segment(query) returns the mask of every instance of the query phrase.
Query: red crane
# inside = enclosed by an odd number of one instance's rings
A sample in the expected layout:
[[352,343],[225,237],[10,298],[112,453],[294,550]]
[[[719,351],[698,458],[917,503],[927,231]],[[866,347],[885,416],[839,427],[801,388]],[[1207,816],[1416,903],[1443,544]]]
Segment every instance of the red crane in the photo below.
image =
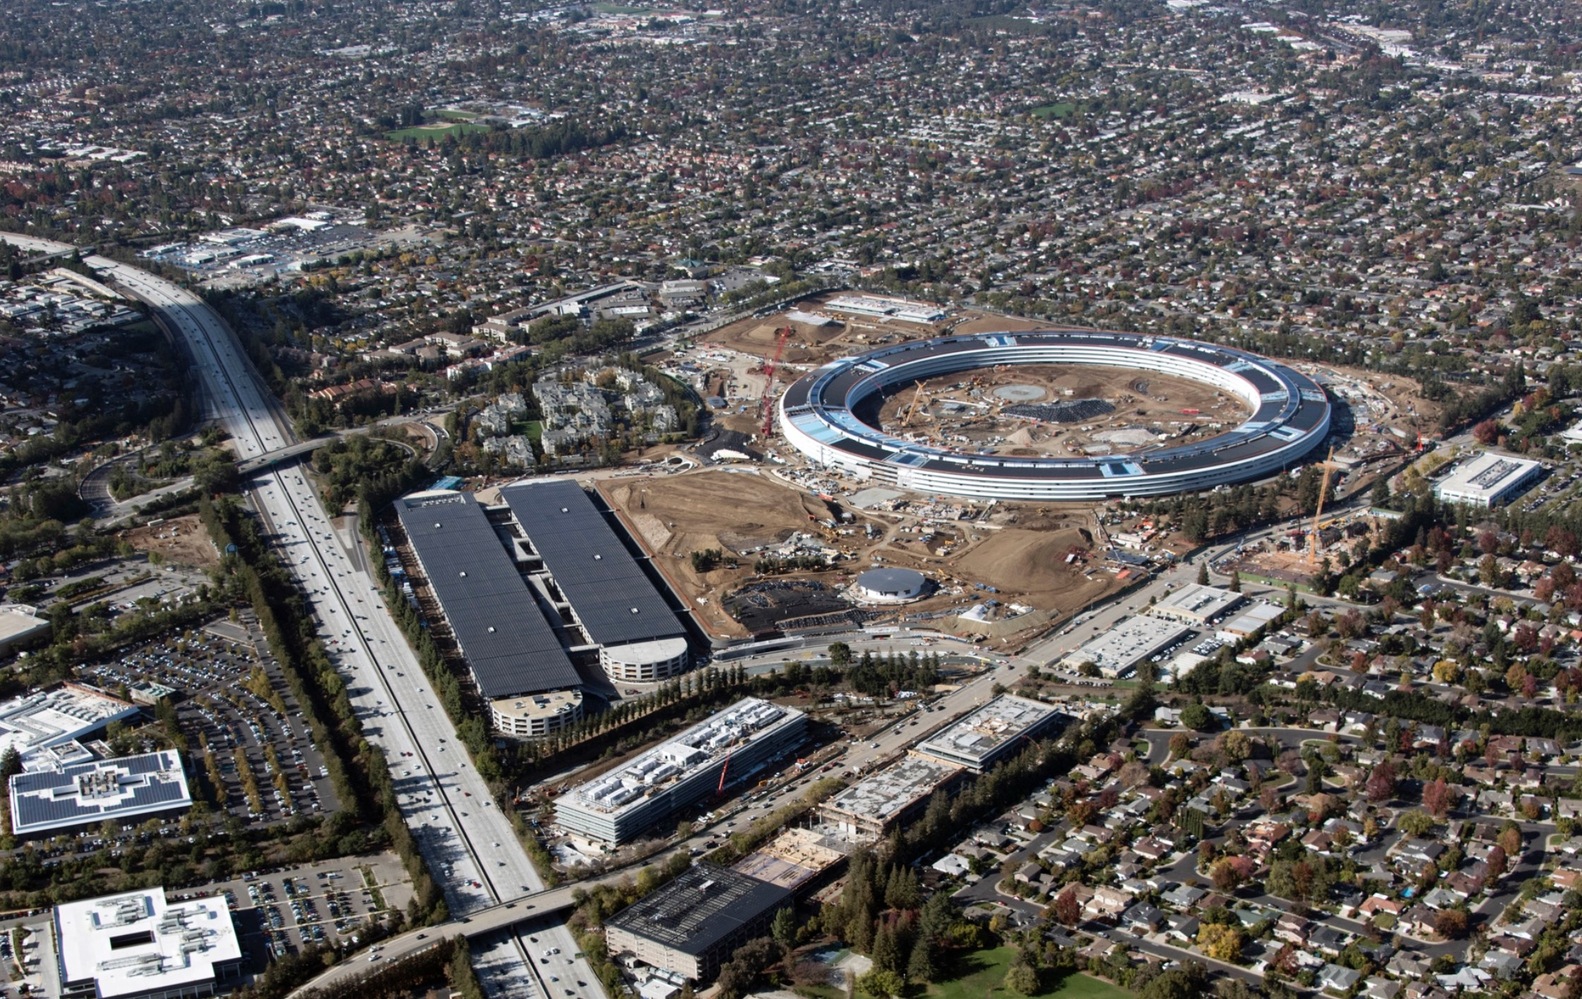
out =
[[775,350],[771,359],[763,367],[766,383],[761,405],[761,435],[766,441],[773,433],[773,415],[774,387],[776,372],[786,344],[793,331],[791,327],[785,325],[776,331],[777,341]]

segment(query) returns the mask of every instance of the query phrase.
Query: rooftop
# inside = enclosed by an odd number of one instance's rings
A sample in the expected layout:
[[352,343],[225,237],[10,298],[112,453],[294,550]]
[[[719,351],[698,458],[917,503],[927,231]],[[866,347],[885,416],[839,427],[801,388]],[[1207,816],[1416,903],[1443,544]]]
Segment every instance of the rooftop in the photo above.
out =
[[490,699],[578,687],[582,680],[482,508],[471,494],[433,491],[406,496],[396,504],[402,524],[485,698]]
[[1193,583],[1185,586],[1165,596],[1148,612],[1153,616],[1198,621],[1207,621],[1222,614],[1242,601],[1242,595],[1217,587]]
[[142,994],[161,988],[173,991],[217,978],[216,965],[241,959],[240,943],[224,898],[217,896],[169,904],[162,888],[155,888],[63,904],[56,909],[55,918],[63,980],[67,983],[94,981],[99,999]]
[[509,506],[516,521],[594,643],[606,646],[684,636],[684,629],[635,558],[581,486],[570,479],[514,485],[501,490],[501,499]]
[[562,802],[611,813],[633,806],[651,794],[706,768],[717,765],[742,745],[760,738],[802,715],[800,711],[755,698],[747,698],[684,731],[674,738],[639,755],[623,765],[571,790],[562,798]]
[[111,721],[129,717],[140,711],[135,705],[111,696],[93,687],[75,683],[68,683],[49,691],[31,694],[0,704],[0,752],[14,748],[27,763],[29,755],[40,749],[72,741],[101,727]]
[[891,766],[870,775],[835,796],[828,804],[831,809],[884,824],[889,822],[917,800],[932,793],[934,789],[959,772],[961,767],[922,756],[907,756]]
[[190,806],[192,800],[179,753],[174,749],[147,754],[72,765],[56,770],[26,772],[10,778],[10,801],[13,832],[20,836],[65,829],[105,820],[118,821]]
[[769,884],[736,871],[699,863],[686,871],[659,891],[652,893],[609,920],[607,925],[656,941],[672,949],[693,955],[702,954],[766,911],[783,903],[792,896],[789,889]]
[[1448,499],[1476,499],[1486,502],[1539,469],[1539,462],[1493,452],[1485,452],[1472,460],[1462,463],[1436,485],[1436,492]]
[[980,769],[991,759],[1015,740],[1032,734],[1060,714],[1056,708],[1038,701],[1007,694],[996,698],[916,747],[917,752],[945,762],[962,764]]

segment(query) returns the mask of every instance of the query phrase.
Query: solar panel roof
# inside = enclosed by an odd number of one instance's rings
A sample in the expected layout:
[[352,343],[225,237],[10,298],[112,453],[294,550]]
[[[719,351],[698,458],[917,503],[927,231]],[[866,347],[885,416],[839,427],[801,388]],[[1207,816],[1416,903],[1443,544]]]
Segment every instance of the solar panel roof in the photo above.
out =
[[417,494],[398,501],[398,513],[414,550],[442,607],[483,696],[490,699],[579,687],[582,680],[483,509],[470,493]]
[[501,490],[502,497],[595,644],[610,646],[686,635],[683,627],[590,497],[576,482],[567,479],[516,485]]
[[[180,807],[190,802],[179,756],[173,749],[155,753],[72,765],[59,770],[27,772],[12,777],[10,791],[14,831],[23,835],[98,821],[105,818],[128,818],[161,810],[165,806]],[[104,773],[107,782],[101,793],[84,792],[78,780]]]

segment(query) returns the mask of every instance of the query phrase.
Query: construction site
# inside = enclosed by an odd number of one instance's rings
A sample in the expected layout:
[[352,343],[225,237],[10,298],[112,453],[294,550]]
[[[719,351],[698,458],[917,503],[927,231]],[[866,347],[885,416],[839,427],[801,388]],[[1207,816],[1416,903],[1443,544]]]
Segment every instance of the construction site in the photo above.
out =
[[759,468],[707,469],[655,478],[600,480],[597,487],[709,633],[720,638],[742,638],[772,630],[821,625],[823,616],[854,614],[857,601],[844,592],[859,573],[877,565],[923,572],[935,587],[928,597],[896,609],[865,612],[864,619],[937,618],[937,627],[965,634],[1006,636],[1036,632],[1126,584],[1136,570],[1108,559],[1093,510],[1024,504],[944,504],[877,489],[846,498],[818,492]]
[[1132,453],[1211,437],[1239,423],[1249,415],[1245,403],[1201,382],[1126,369],[1091,366],[1000,366],[964,379],[951,375],[919,382],[875,402],[872,410],[857,414],[866,421],[901,437],[916,435],[940,447],[1014,456],[1095,456]]
[[[599,487],[707,631],[721,639],[820,625],[854,610],[844,590],[861,571],[880,566],[923,571],[933,585],[928,598],[871,617],[930,621],[943,630],[996,638],[1035,633],[1147,574],[1148,555],[1103,536],[1104,507],[1089,503],[949,501],[885,488],[862,489],[803,463],[774,427],[774,403],[786,386],[817,366],[870,349],[944,334],[1039,328],[1048,324],[965,312],[925,323],[897,317],[939,314],[906,308],[891,316],[842,312],[833,293],[804,299],[789,311],[731,322],[664,356],[668,369],[691,382],[708,401],[718,446],[696,448],[700,469],[658,477],[601,481]],[[1095,365],[1017,365],[923,379],[872,399],[860,417],[890,434],[956,451],[1047,458],[1137,455],[1213,437],[1248,419],[1247,403],[1204,382],[1153,372]],[[1367,372],[1331,369],[1307,363],[1298,366],[1323,384],[1336,405],[1335,449],[1327,452],[1326,501],[1360,491],[1427,442],[1420,433],[1438,414],[1410,385]],[[1278,581],[1306,580],[1352,523],[1292,523],[1291,534],[1265,551],[1246,551],[1248,573]],[[1157,552],[1192,547],[1169,534],[1151,540]],[[694,553],[711,551],[721,557],[694,560]]]

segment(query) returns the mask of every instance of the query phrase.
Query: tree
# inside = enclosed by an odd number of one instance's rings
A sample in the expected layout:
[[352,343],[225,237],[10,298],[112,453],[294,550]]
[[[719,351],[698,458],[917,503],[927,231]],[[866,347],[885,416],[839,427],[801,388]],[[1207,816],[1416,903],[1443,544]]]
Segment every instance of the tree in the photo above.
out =
[[1210,711],[1200,702],[1193,702],[1181,711],[1180,718],[1181,724],[1197,731],[1207,731],[1217,727],[1216,720]]
[[1401,814],[1397,821],[1397,827],[1405,834],[1414,838],[1425,838],[1430,835],[1436,826],[1435,818],[1420,810],[1413,810]]
[[1240,762],[1246,760],[1251,754],[1252,747],[1250,738],[1245,731],[1233,729],[1220,735],[1217,741],[1221,752],[1234,762]]
[[1508,862],[1508,857],[1506,851],[1496,843],[1490,849],[1485,859],[1488,870],[1487,883],[1495,881],[1505,873]]
[[1232,892],[1243,884],[1246,876],[1242,865],[1236,862],[1238,858],[1224,857],[1216,861],[1209,869],[1210,882],[1217,891],[1226,892]]
[[1208,569],[1206,561],[1200,561],[1197,572],[1196,581],[1198,585],[1208,585],[1210,581]]
[[1425,785],[1422,796],[1423,804],[1436,819],[1443,819],[1447,815],[1452,799],[1452,793],[1448,784],[1442,776]]
[[1505,852],[1508,857],[1521,858],[1523,851],[1521,829],[1512,821],[1506,824],[1502,829],[1497,839],[1497,843]]
[[904,958],[896,930],[887,922],[882,922],[875,936],[870,956],[875,970],[885,970],[899,975],[905,968]]
[[1468,925],[1468,915],[1464,910],[1448,908],[1437,913],[1434,920],[1434,930],[1441,936],[1447,939],[1459,939],[1465,935]]
[[1365,790],[1368,800],[1376,803],[1386,801],[1392,798],[1395,792],[1396,773],[1394,765],[1390,760],[1386,759],[1377,764],[1370,773],[1365,783]]
[[1200,927],[1197,942],[1199,949],[1207,956],[1219,961],[1232,962],[1239,956],[1244,942],[1241,930],[1236,926],[1213,923],[1203,923]]
[[766,937],[760,937],[748,942],[736,950],[731,959],[722,966],[717,979],[718,995],[725,999],[738,999],[748,991],[757,975],[772,959],[775,949],[773,941]]
[[900,975],[892,971],[875,968],[857,979],[857,986],[869,995],[881,999],[890,999],[901,996],[905,989],[905,982]]
[[1074,886],[1069,885],[1055,897],[1052,906],[1054,918],[1063,925],[1069,927],[1075,927],[1082,919],[1082,906],[1079,900]]
[[784,957],[788,958],[795,947],[797,934],[797,925],[795,917],[790,907],[786,907],[777,912],[771,923],[770,929],[773,940],[780,946]]
[[1169,751],[1172,759],[1178,759],[1185,758],[1191,750],[1192,738],[1184,732],[1177,732],[1171,736],[1169,743]]
[[921,896],[915,872],[910,867],[899,865],[894,867],[886,885],[885,904],[891,909],[913,909],[918,907],[921,901]]
[[1210,991],[1209,977],[1206,968],[1198,961],[1188,961],[1180,967],[1159,974],[1139,989],[1137,999],[1198,999]]
[[1038,994],[1040,990],[1040,982],[1037,970],[1022,957],[1018,956],[1009,968],[1004,983],[1007,988],[1024,996],[1033,996]]
[[935,945],[932,940],[925,938],[918,940],[913,947],[907,964],[906,977],[910,982],[921,983],[930,983],[937,977],[939,969],[935,954]]

